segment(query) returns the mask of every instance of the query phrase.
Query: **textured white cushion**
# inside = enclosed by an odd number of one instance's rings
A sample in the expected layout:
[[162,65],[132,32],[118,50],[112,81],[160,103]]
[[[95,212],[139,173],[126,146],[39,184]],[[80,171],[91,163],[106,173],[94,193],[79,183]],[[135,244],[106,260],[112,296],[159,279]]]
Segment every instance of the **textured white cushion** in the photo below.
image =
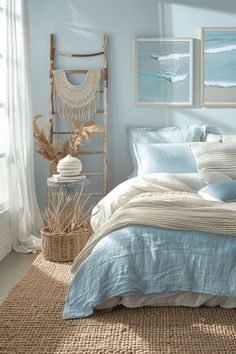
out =
[[222,135],[222,142],[225,143],[236,143],[236,135]]
[[194,155],[196,159],[197,167],[199,172],[209,172],[214,171],[223,173],[235,179],[236,173],[236,143],[224,143],[226,144],[218,143],[192,143],[191,145]]
[[220,134],[206,133],[204,141],[205,140],[206,142],[217,143],[236,143],[236,135]]
[[221,143],[222,141],[222,135],[220,134],[206,133],[204,139],[205,142],[214,143]]

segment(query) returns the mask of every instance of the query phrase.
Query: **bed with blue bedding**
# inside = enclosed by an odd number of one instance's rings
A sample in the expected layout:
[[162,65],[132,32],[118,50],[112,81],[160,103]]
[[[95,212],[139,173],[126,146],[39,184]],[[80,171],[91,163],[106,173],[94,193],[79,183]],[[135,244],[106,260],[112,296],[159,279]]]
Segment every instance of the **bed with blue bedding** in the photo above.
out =
[[73,278],[66,298],[63,315],[63,319],[80,318],[92,315],[96,309],[109,309],[120,304],[128,307],[170,305],[198,306],[204,304],[212,306],[236,307],[236,202],[205,201],[197,192],[210,184],[226,182],[232,179],[222,173],[210,172],[205,173],[170,174],[160,173],[137,177],[124,182],[118,186],[99,202],[94,209],[94,215],[91,221],[94,233],[87,245],[72,265]]

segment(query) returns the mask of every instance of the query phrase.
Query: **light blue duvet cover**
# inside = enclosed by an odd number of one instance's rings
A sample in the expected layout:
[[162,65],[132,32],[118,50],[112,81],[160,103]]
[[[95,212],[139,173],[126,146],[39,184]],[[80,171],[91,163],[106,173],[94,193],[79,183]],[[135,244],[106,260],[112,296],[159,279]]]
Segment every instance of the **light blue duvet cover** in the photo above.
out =
[[116,296],[135,295],[139,294],[151,296],[179,291],[183,291],[222,296],[236,296],[236,237],[220,235],[194,231],[176,231],[146,226],[131,225],[111,233],[98,242],[92,252],[79,267],[74,275],[66,298],[63,315],[63,319],[81,318],[93,315],[93,310],[96,305]]

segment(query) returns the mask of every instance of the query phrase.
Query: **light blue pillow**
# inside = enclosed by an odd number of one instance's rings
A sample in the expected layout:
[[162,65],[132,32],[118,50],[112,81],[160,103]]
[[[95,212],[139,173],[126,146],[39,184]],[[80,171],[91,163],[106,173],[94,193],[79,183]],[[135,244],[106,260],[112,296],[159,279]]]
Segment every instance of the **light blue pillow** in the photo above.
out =
[[207,200],[210,200],[224,202],[231,202],[236,201],[236,183],[235,179],[230,181],[226,181],[210,184],[202,188],[198,191],[198,194],[203,198]]
[[197,172],[197,168],[195,159],[191,149],[191,143],[165,144],[156,144],[134,143],[133,145],[136,158],[137,166],[137,175],[139,176],[147,174],[160,172],[171,173],[186,173]]
[[129,127],[127,131],[128,137],[128,142],[130,150],[133,167],[133,171],[131,177],[136,176],[138,167],[137,164],[137,157],[133,143],[176,143],[197,142],[201,141],[206,131],[206,126],[199,126],[193,125],[191,126],[172,126],[163,128],[139,127]]

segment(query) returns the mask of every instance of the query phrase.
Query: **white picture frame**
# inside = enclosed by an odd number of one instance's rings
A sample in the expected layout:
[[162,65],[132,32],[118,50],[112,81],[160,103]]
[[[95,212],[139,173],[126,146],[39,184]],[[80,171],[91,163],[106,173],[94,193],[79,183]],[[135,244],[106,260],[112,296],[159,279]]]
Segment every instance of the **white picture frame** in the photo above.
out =
[[137,105],[148,106],[189,107],[193,105],[193,38],[175,38],[138,36],[135,40],[135,100]]
[[201,30],[201,90],[201,106],[210,107],[220,107],[225,108],[236,107],[236,27],[202,27]]

